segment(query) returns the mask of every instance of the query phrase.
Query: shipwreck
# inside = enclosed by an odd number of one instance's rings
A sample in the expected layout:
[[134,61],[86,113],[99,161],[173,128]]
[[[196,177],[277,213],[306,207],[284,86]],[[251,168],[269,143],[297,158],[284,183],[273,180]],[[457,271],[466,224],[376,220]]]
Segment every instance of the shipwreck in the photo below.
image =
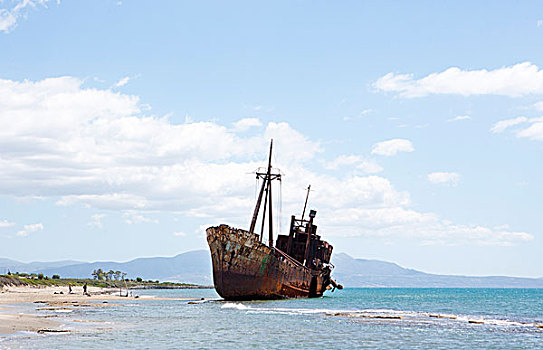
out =
[[[336,288],[343,289],[331,277],[333,266],[330,262],[333,247],[317,234],[317,227],[314,222],[316,211],[311,209],[307,219],[305,215],[310,189],[309,185],[301,218],[291,217],[288,235],[279,234],[274,245],[272,202],[272,181],[277,180],[281,181],[281,174],[273,171],[271,162],[272,158],[273,139],[270,144],[269,158],[266,172],[257,171],[256,175],[262,182],[254,210],[249,230],[238,229],[225,225],[209,227],[206,231],[212,259],[214,286],[219,295],[226,300],[241,300],[274,299],[304,297],[321,297],[326,289]],[[260,213],[262,213],[260,235],[254,232]],[[264,229],[267,221],[268,230],[268,244],[263,243]]]

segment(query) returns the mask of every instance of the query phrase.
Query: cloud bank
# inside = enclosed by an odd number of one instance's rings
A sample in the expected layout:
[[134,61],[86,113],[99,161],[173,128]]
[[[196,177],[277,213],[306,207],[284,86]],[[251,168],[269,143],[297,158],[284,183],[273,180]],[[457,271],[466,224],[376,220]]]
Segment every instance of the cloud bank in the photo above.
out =
[[[282,191],[276,186],[275,199],[282,195],[283,223],[287,222],[289,214],[301,212],[305,189],[308,184],[312,185],[311,205],[319,209],[319,225],[327,235],[395,237],[410,237],[426,243],[445,244],[514,244],[532,239],[531,234],[473,225],[452,224],[435,214],[412,210],[408,192],[396,190],[389,180],[381,176],[360,174],[382,171],[381,167],[361,155],[341,155],[328,162],[322,145],[283,122],[262,123],[259,119],[242,119],[230,127],[207,121],[174,123],[167,118],[144,114],[138,97],[117,92],[84,87],[83,81],[73,77],[57,77],[34,82],[0,80],[0,194],[15,197],[38,197],[52,200],[60,206],[77,205],[117,213],[128,224],[156,223],[147,214],[159,212],[180,214],[207,222],[227,222],[245,228],[254,202],[254,170],[264,165],[270,138],[274,139],[274,164],[286,175],[282,183]],[[394,139],[375,144],[371,153],[388,156],[415,150],[409,140]],[[18,234],[23,235],[43,229],[43,224],[26,225]],[[89,225],[99,229],[103,223],[104,214],[96,214]],[[343,168],[341,172],[320,171],[314,168],[320,164],[329,169]]]
[[415,79],[413,74],[401,74],[389,73],[380,78],[373,84],[377,90],[388,92],[395,92],[401,97],[409,98],[422,97],[434,94],[449,94],[466,96],[479,95],[497,95],[513,97],[519,97],[534,94],[543,94],[543,71],[530,62],[525,62],[506,67],[502,67],[494,70],[463,70],[457,67],[451,67],[442,72],[430,74],[420,79]]

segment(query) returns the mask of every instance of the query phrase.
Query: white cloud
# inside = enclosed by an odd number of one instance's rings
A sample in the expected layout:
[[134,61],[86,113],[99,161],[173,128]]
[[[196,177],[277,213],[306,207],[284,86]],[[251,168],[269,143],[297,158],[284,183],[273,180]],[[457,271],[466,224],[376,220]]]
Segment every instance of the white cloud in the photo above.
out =
[[[0,8],[0,31],[7,33],[11,32],[16,26],[18,20],[25,17],[27,13],[27,8],[37,8],[38,6],[45,7],[50,0],[19,0],[11,2],[15,5],[10,8]],[[0,0],[0,6],[2,3]]]
[[154,219],[152,219],[140,213],[132,211],[128,211],[124,213],[123,214],[123,218],[125,222],[125,223],[130,224],[151,223],[158,223],[158,220]]
[[11,227],[15,225],[15,223],[11,222],[10,223],[7,219],[3,219],[5,220],[0,221],[0,228]]
[[[238,227],[246,227],[254,202],[254,176],[250,173],[266,163],[269,140],[274,139],[274,164],[285,176],[282,182],[283,223],[287,223],[290,214],[300,214],[307,185],[312,184],[311,206],[319,209],[320,227],[337,234],[376,235],[403,235],[405,231],[420,239],[427,239],[427,231],[437,229],[451,242],[466,238],[456,231],[472,232],[462,226],[442,223],[436,214],[411,211],[409,193],[395,189],[388,179],[380,176],[362,176],[355,171],[323,174],[311,170],[324,150],[319,142],[314,141],[284,122],[271,122],[246,134],[239,134],[233,129],[214,122],[192,122],[174,124],[167,118],[145,116],[138,97],[107,90],[84,88],[81,80],[71,77],[59,77],[35,82],[0,80],[0,150],[0,194],[15,197],[36,197],[55,200],[58,205],[81,205],[98,210],[109,210],[120,213],[132,223],[153,221],[148,215],[159,212],[202,218],[211,223],[227,222]],[[374,153],[389,155],[402,151],[413,151],[409,140],[388,140],[374,146]],[[360,156],[347,155],[338,157],[332,167],[351,166],[367,171],[380,169],[376,164],[370,165]],[[494,242],[496,233],[499,242],[522,241],[526,236],[492,230],[475,240]],[[43,226],[28,226],[20,234],[26,234]],[[274,198],[279,199],[279,186],[275,185]],[[104,214],[96,214],[93,221],[100,222]]]
[[353,155],[341,155],[330,162],[326,162],[324,166],[325,166],[326,169],[334,170],[342,166],[348,165],[346,166],[353,165],[361,161],[362,157],[361,156]]
[[307,137],[291,127],[288,123],[284,122],[275,123],[270,121],[267,126],[265,131],[263,140],[266,146],[266,154],[268,147],[268,140],[273,139],[277,141],[274,147],[276,155],[281,155],[282,160],[290,163],[309,162],[319,153],[323,151],[318,142],[314,142],[308,139]]
[[0,9],[0,31],[2,31],[6,33],[8,33],[15,27],[17,20],[16,16],[11,12],[5,9]]
[[500,121],[494,124],[494,126],[489,130],[494,133],[501,133],[508,129],[512,127],[517,126],[514,132],[517,137],[522,138],[527,138],[532,140],[543,141],[543,117],[531,118],[527,118],[522,116],[522,117],[513,118]]
[[400,152],[413,152],[414,148],[412,144],[409,140],[403,139],[391,139],[391,140],[380,142],[373,145],[371,153],[386,156],[393,156]]
[[237,132],[243,132],[248,130],[253,127],[258,127],[262,126],[262,125],[261,121],[257,118],[244,118],[233,123],[234,129]]
[[[443,219],[432,213],[423,213],[408,209],[393,206],[385,208],[354,208],[344,209],[326,213],[327,225],[335,230],[325,234],[333,236],[361,236],[418,239],[422,244],[429,245],[488,245],[509,246],[533,240],[533,235],[525,232],[513,232],[500,227],[492,228],[476,225],[469,225],[455,224]],[[356,222],[357,226],[350,226],[352,222]]]
[[451,122],[464,120],[468,120],[472,118],[471,117],[467,115],[460,115],[458,116],[449,119],[446,121]]
[[455,186],[459,183],[460,179],[460,175],[458,173],[452,172],[434,172],[429,174],[428,173],[427,177],[429,181],[435,184],[444,184],[448,185]]
[[505,120],[499,121],[493,125],[493,127],[489,130],[493,133],[501,133],[505,131],[508,128],[524,122],[528,121],[528,118],[521,116],[522,117],[518,117]]
[[103,214],[95,214],[91,216],[92,220],[92,221],[88,223],[88,226],[91,227],[99,228],[99,229],[103,228],[103,226],[102,219],[107,215]]
[[115,85],[115,87],[121,87],[126,85],[131,79],[131,78],[127,76],[128,77],[125,77],[119,80]]
[[38,196],[56,198],[59,205],[80,204],[98,209],[125,210],[163,210],[196,211],[210,203],[236,201],[247,204],[246,198],[253,183],[245,175],[262,166],[270,138],[274,138],[274,153],[287,169],[292,164],[310,161],[320,149],[319,145],[293,129],[286,123],[269,123],[255,135],[240,137],[232,130],[213,122],[192,122],[173,124],[166,118],[147,117],[142,115],[138,97],[105,90],[83,88],[81,80],[70,77],[59,77],[36,82],[0,80],[0,114],[0,146],[3,151],[0,160],[0,193],[19,197]]
[[179,232],[174,232],[173,235],[179,237],[185,237],[188,235],[184,232],[178,231]]
[[346,166],[353,166],[357,169],[359,169],[367,173],[377,173],[383,171],[383,168],[376,163],[375,161],[366,159],[364,157],[356,155],[342,155],[329,162],[324,162],[324,168],[331,170],[335,170],[341,167]]
[[524,129],[519,131],[516,133],[517,137],[527,138],[533,140],[543,141],[543,122],[535,122],[528,127]]
[[463,70],[457,67],[453,67],[438,73],[433,73],[419,79],[414,79],[413,74],[401,74],[389,73],[379,79],[374,83],[374,87],[381,91],[396,92],[402,97],[412,98],[426,96],[432,94],[454,94],[466,96],[475,95],[498,95],[516,97],[532,94],[543,94],[543,71],[530,62],[525,62],[506,67],[502,67],[494,70]]
[[43,230],[44,227],[42,223],[35,223],[37,224],[33,224],[25,225],[23,226],[23,230],[21,230],[17,232],[17,236],[28,236],[30,233]]
[[538,110],[543,111],[543,101],[539,102],[538,102],[534,104],[534,107]]

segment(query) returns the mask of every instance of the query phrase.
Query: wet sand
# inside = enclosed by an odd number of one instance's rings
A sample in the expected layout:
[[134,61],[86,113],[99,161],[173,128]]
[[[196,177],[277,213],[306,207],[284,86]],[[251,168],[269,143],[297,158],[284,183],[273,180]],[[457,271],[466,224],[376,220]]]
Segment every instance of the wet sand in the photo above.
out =
[[[115,300],[120,301],[132,300],[137,301],[148,299],[151,297],[129,297],[119,296],[119,289],[108,289],[88,286],[88,295],[84,295],[82,287],[72,287],[72,293],[68,295],[68,287],[54,287],[4,286],[0,291],[0,337],[9,335],[19,331],[28,331],[42,333],[55,333],[69,331],[62,327],[63,323],[55,319],[54,315],[39,315],[40,311],[70,312],[73,308],[90,307],[88,308],[103,307],[115,304]],[[192,300],[189,298],[171,298],[178,300]],[[122,294],[127,294],[125,289]],[[23,308],[20,304],[26,304]],[[76,322],[78,320],[67,320]]]

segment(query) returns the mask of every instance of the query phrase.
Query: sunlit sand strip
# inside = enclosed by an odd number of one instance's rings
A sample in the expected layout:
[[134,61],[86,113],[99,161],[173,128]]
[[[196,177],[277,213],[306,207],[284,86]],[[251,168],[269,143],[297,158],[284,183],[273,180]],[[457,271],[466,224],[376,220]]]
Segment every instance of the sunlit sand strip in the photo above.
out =
[[[75,308],[93,308],[126,305],[118,303],[112,303],[112,301],[119,301],[171,300],[196,300],[192,298],[141,296],[125,297],[119,295],[118,289],[107,289],[89,286],[87,296],[80,293],[68,293],[68,287],[41,287],[19,286],[15,287],[9,286],[0,289],[0,337],[4,337],[10,334],[27,331],[45,334],[54,333],[65,333],[69,331],[54,315],[36,315],[32,312],[47,312],[57,314],[70,314]],[[12,307],[20,308],[25,303],[31,308],[22,307],[26,310],[17,310]],[[72,322],[69,318],[62,318],[66,322]]]

